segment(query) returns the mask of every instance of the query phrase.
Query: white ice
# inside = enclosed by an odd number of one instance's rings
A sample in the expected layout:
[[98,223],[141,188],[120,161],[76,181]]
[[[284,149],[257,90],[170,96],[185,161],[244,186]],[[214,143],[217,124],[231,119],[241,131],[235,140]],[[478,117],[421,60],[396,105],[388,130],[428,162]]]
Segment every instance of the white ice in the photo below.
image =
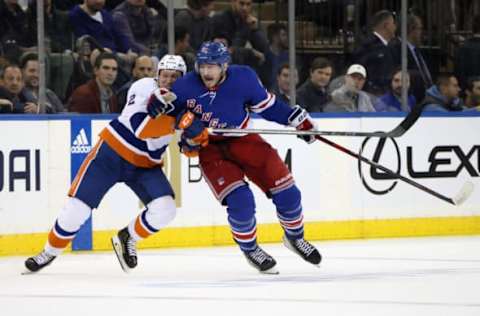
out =
[[150,250],[139,251],[139,267],[129,275],[122,272],[113,252],[72,254],[63,254],[43,271],[34,275],[22,275],[24,257],[0,258],[0,315],[47,315],[51,316],[102,315],[267,315],[316,315],[369,315],[476,316],[480,315],[480,237],[438,237],[326,242],[315,242],[325,258],[319,268],[308,264],[279,244],[266,244],[262,247],[277,259],[280,275],[261,275],[248,265],[236,247]]

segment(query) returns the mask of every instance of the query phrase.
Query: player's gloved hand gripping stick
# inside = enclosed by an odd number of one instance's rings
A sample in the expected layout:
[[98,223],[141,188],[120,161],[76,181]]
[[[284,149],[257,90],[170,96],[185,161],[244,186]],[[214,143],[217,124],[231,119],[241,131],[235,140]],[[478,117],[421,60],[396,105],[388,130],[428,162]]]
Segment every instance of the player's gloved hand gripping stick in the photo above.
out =
[[[297,105],[294,107],[293,111],[288,118],[289,126],[295,127],[297,131],[307,131],[312,132],[317,130],[316,125],[306,110]],[[298,135],[296,136],[310,144],[315,141],[315,135],[311,134],[309,135]]]
[[183,130],[180,140],[178,144],[180,151],[188,157],[194,157],[198,156],[198,151],[203,147],[207,146],[209,141],[208,138],[208,130],[204,126],[204,125],[199,119],[195,117],[193,113],[187,111],[180,116],[178,120],[176,125],[179,129]]

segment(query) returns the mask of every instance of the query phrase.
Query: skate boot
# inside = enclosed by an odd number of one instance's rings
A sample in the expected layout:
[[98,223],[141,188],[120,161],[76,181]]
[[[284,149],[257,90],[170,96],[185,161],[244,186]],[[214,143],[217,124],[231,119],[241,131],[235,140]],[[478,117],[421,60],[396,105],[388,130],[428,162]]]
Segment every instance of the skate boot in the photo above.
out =
[[284,234],[283,238],[283,242],[286,247],[300,256],[305,260],[310,263],[318,266],[322,258],[318,250],[311,244],[303,238],[292,240],[288,239]]
[[28,272],[36,272],[42,269],[46,266],[50,264],[56,257],[44,251],[41,252],[41,253],[35,256],[28,258],[25,262],[25,266],[28,270]]
[[136,242],[130,235],[127,227],[119,231],[117,235],[111,238],[112,245],[121,266],[124,271],[128,273],[129,271],[137,266],[137,261]]
[[275,269],[276,262],[273,257],[272,257],[262,249],[258,245],[254,250],[250,251],[244,251],[244,254],[247,260],[247,262],[261,273],[268,274],[278,274],[279,272]]

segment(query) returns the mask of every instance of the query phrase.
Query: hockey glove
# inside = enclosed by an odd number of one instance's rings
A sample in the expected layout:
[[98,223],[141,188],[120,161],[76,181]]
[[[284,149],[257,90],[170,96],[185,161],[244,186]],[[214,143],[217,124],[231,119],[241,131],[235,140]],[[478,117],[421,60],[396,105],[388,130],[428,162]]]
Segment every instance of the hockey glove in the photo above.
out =
[[180,115],[176,124],[177,128],[183,130],[182,136],[185,136],[185,138],[193,143],[204,147],[208,145],[208,131],[205,127],[203,123],[200,119],[196,118],[194,114],[188,111],[187,110],[184,114]]
[[176,125],[179,129],[183,130],[180,142],[178,144],[180,151],[188,157],[197,157],[200,149],[208,145],[208,130],[204,126],[204,124],[192,113],[187,110],[184,114],[180,115]]
[[153,119],[162,114],[167,114],[171,112],[175,109],[174,105],[172,103],[176,98],[175,94],[166,89],[162,88],[158,88],[152,93],[147,103],[147,112]]
[[180,140],[178,143],[179,149],[180,147],[180,152],[190,158],[197,157],[202,146],[191,139],[187,138],[183,133]]
[[[289,126],[295,127],[297,130],[304,131],[312,131],[316,130],[316,126],[314,122],[306,110],[301,108],[300,106],[296,105],[293,110],[288,119]],[[300,138],[310,144],[315,141],[315,135],[299,135],[296,137]]]

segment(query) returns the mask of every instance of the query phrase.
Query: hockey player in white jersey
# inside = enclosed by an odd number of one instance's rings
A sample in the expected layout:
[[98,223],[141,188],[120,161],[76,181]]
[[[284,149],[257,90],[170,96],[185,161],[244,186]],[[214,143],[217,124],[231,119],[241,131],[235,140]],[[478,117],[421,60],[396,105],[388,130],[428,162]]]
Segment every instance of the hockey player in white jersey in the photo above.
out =
[[[104,195],[116,183],[123,182],[132,189],[145,205],[145,209],[124,228],[119,231],[112,239],[112,244],[123,270],[127,272],[137,266],[136,242],[157,232],[174,219],[176,212],[174,193],[168,180],[161,169],[162,157],[174,134],[176,126],[175,118],[163,114],[155,118],[149,115],[149,109],[159,100],[167,104],[173,101],[172,95],[167,90],[177,78],[185,74],[186,66],[182,57],[175,55],[165,55],[158,64],[157,78],[144,78],[135,82],[128,91],[127,103],[119,117],[113,120],[100,133],[100,138],[82,164],[74,180],[68,193],[69,198],[57,218],[42,252],[25,260],[25,266],[29,271],[36,272],[48,265],[67,247],[82,225],[90,216],[93,209],[97,208]],[[190,132],[197,134],[200,144],[203,137],[209,138],[200,121],[181,120],[188,123]]]

